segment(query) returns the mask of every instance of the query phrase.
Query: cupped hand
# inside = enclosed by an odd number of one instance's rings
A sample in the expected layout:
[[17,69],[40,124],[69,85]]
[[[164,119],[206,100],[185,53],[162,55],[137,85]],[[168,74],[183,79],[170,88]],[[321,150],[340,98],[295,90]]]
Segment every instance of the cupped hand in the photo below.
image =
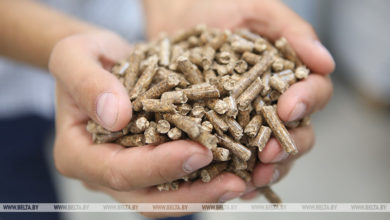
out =
[[[158,32],[165,30],[172,33],[176,30],[190,27],[200,23],[213,27],[233,29],[238,28],[247,28],[272,40],[276,40],[281,37],[285,37],[297,53],[300,59],[311,69],[312,73],[308,78],[293,85],[281,96],[278,102],[278,115],[284,121],[291,121],[298,120],[323,108],[331,97],[333,88],[329,75],[335,69],[335,63],[329,52],[320,42],[312,26],[291,10],[279,0],[212,0],[181,1],[172,0],[170,5],[165,0],[163,6],[155,2],[151,5],[145,4],[150,9],[147,13],[148,23],[148,33],[151,38],[155,37]],[[283,150],[279,142],[274,137],[270,140],[262,152],[257,155],[262,163],[257,165],[253,174],[253,182],[247,187],[244,198],[252,198],[255,194],[255,188],[274,183],[282,178],[287,172],[295,160],[310,150],[314,144],[314,132],[312,126],[308,126],[291,129],[290,133],[297,146],[299,153],[293,156],[288,156]],[[169,16],[162,16],[161,14],[169,14]]]
[[[241,195],[245,188],[245,183],[239,178],[232,174],[223,174],[206,185],[199,181],[192,183],[184,183],[178,191],[162,192],[157,192],[155,185],[168,182],[184,176],[212,162],[212,153],[206,148],[197,143],[183,140],[166,143],[156,146],[147,146],[128,148],[115,144],[94,144],[90,134],[86,130],[87,119],[92,118],[107,129],[114,131],[122,129],[130,121],[132,113],[130,101],[126,90],[115,76],[111,74],[108,70],[116,61],[124,58],[131,52],[131,47],[120,37],[110,32],[100,31],[71,36],[59,42],[54,48],[50,58],[49,69],[56,78],[57,82],[56,91],[56,135],[54,151],[55,166],[63,175],[81,180],[89,187],[105,192],[122,202],[215,202],[228,200]],[[171,215],[173,213],[145,213],[145,215],[156,217]]]

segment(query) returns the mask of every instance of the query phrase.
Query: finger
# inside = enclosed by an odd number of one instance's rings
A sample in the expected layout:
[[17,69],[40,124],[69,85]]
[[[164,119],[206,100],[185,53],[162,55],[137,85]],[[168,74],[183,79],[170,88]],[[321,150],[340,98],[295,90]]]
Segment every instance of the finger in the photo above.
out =
[[274,40],[284,36],[295,50],[301,59],[312,71],[323,74],[328,74],[334,71],[335,63],[330,53],[320,42],[312,26],[304,20],[280,1],[268,1],[264,2],[254,2],[254,7],[249,8],[246,12],[248,19],[250,28],[263,35]]
[[[115,191],[108,189],[104,189],[102,190],[111,195],[121,202],[132,202],[136,201],[138,203],[208,203],[225,202],[232,199],[237,198],[245,191],[245,183],[242,179],[231,173],[223,173],[207,183],[204,183],[199,180],[192,183],[189,182],[181,183],[178,190],[174,191],[164,191],[160,192],[154,187],[133,192],[124,193]],[[181,216],[191,214],[188,212],[183,212],[179,213],[141,213],[150,218],[173,216]]]
[[257,164],[253,172],[253,183],[255,187],[262,187],[267,185],[271,185],[277,182],[285,176],[291,168],[293,164],[292,162],[285,162],[287,163],[279,164]]
[[308,78],[304,80],[292,85],[278,100],[278,114],[280,118],[284,121],[292,121],[302,119],[304,116],[309,115],[323,108],[327,104],[331,97],[333,92],[333,87],[330,78],[316,74],[310,74]]
[[[66,138],[59,137],[55,147],[56,168],[65,175],[91,182],[97,182],[116,190],[131,190],[172,181],[182,177],[208,164],[212,161],[212,155],[210,151],[197,143],[188,141],[178,141],[167,143],[157,146],[147,146],[125,149],[118,145],[112,144],[91,145],[91,143],[79,143],[76,145],[71,143],[67,143]],[[67,164],[72,161],[71,166]]]
[[89,182],[96,182],[109,187],[119,190],[128,190],[168,182],[188,174],[208,164],[212,161],[212,155],[211,151],[197,143],[183,140],[172,142],[162,144],[158,146],[146,146],[129,148],[125,148],[116,144],[103,144],[97,145],[93,144],[90,135],[85,128],[85,124],[72,121],[74,117],[77,117],[77,106],[72,106],[71,99],[63,91],[59,85],[56,94],[62,98],[57,98],[57,116],[56,139],[54,153],[56,167],[64,175],[80,179]]
[[255,188],[254,190],[240,197],[240,199],[245,200],[251,200],[255,198],[260,194],[258,192]]
[[111,74],[103,68],[103,64],[107,66],[107,62],[115,62],[112,60],[123,56],[129,47],[126,42],[116,38],[102,34],[97,40],[89,36],[75,36],[62,41],[54,48],[50,61],[50,70],[65,87],[80,108],[90,117],[106,128],[112,130],[119,130],[127,124],[131,117],[131,105],[126,90],[113,74]]
[[254,194],[255,191],[256,193],[256,188],[253,183],[253,181],[251,181],[246,183],[246,189],[240,198],[240,199],[244,200],[248,200],[252,199],[252,198]]
[[298,153],[294,155],[290,155],[284,151],[279,142],[275,138],[271,138],[268,142],[265,147],[262,151],[258,153],[259,160],[263,163],[277,163],[286,159],[291,160],[296,159],[306,153],[313,147],[315,139],[313,128],[309,124],[309,126],[300,127],[293,129],[289,130],[290,134],[294,141],[298,149]]

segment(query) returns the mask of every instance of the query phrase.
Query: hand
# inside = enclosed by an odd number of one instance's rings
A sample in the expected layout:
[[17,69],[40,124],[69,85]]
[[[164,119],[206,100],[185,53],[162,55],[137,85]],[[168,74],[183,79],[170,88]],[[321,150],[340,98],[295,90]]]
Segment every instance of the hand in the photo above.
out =
[[[131,105],[126,90],[113,74],[107,71],[115,62],[127,56],[131,50],[130,46],[122,39],[113,33],[101,31],[75,35],[62,40],[53,49],[49,65],[50,70],[57,80],[56,127],[56,136],[54,152],[55,166],[63,175],[81,180],[90,188],[105,192],[122,202],[197,202],[215,202],[239,196],[245,189],[245,183],[239,178],[232,174],[224,174],[205,185],[200,181],[182,184],[179,190],[170,192],[158,192],[153,185],[167,182],[184,176],[193,171],[209,164],[212,160],[212,153],[206,148],[195,142],[181,140],[167,143],[157,146],[146,146],[130,148],[125,148],[116,144],[93,144],[91,136],[86,130],[86,123],[90,117],[109,130],[119,130],[127,124],[131,117]],[[159,217],[172,215],[172,213],[149,213],[148,216]]]
[[[282,36],[286,37],[289,42],[296,51],[301,60],[314,72],[305,80],[292,85],[280,98],[278,102],[278,113],[280,118],[285,121],[300,119],[321,109],[326,105],[332,94],[332,84],[328,75],[335,69],[335,63],[327,49],[321,44],[312,27],[295,13],[278,0],[245,0],[241,1],[231,0],[206,0],[186,1],[170,0],[170,2],[164,1],[153,1],[153,4],[146,1],[148,31],[149,37],[155,37],[158,32],[165,31],[172,33],[176,30],[190,27],[202,23],[212,27],[231,28],[245,27],[272,40],[276,40]],[[299,153],[288,158],[275,138],[271,139],[263,151],[258,155],[262,163],[256,166],[253,176],[253,183],[248,186],[244,198],[252,198],[255,194],[255,187],[260,187],[277,181],[285,175],[290,168],[294,160],[310,150],[314,144],[314,133],[311,126],[307,126],[289,130],[298,148]]]

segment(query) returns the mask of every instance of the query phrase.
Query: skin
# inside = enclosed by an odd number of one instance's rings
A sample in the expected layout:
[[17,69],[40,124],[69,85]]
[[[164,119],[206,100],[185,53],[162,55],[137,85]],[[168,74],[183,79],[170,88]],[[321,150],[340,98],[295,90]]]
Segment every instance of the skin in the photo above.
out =
[[[116,34],[73,19],[53,10],[29,1],[19,0],[0,0],[0,26],[2,33],[0,40],[0,51],[1,55],[37,66],[48,68],[56,79],[56,135],[54,153],[56,167],[63,175],[81,180],[88,188],[105,192],[121,202],[211,202],[224,201],[240,196],[244,199],[252,198],[257,195],[253,190],[270,182],[273,172],[278,168],[281,178],[285,175],[295,160],[311,149],[314,143],[314,133],[311,126],[294,129],[290,131],[298,147],[300,154],[275,162],[282,151],[279,143],[273,138],[258,156],[263,163],[256,166],[251,184],[246,184],[238,177],[230,173],[224,173],[207,184],[196,182],[183,184],[178,191],[168,192],[157,192],[153,185],[173,180],[186,175],[189,171],[183,168],[186,160],[193,155],[203,159],[203,167],[212,161],[212,153],[204,147],[194,142],[180,140],[156,146],[145,146],[127,149],[115,144],[93,144],[90,136],[85,129],[88,118],[92,118],[108,129],[115,131],[124,127],[131,119],[131,105],[126,91],[117,79],[107,71],[115,62],[129,54],[131,47],[126,41]],[[282,95],[278,104],[278,113],[281,119],[286,121],[291,119],[294,107],[299,103],[305,103],[306,109],[300,117],[314,113],[325,106],[332,94],[332,85],[328,75],[335,67],[332,57],[320,44],[314,30],[303,20],[279,1],[257,0],[245,0],[241,1],[229,0],[168,0],[162,1],[144,0],[147,20],[147,29],[150,39],[163,30],[170,32],[199,23],[204,23],[214,27],[227,28],[246,27],[271,39],[285,36],[289,41],[305,64],[314,72],[308,79],[295,84]],[[97,114],[97,103],[102,94],[110,94],[117,99],[114,103],[116,115],[115,120],[108,123]],[[158,217],[182,215],[187,213],[141,213],[149,217]],[[25,22],[28,16],[29,22]]]

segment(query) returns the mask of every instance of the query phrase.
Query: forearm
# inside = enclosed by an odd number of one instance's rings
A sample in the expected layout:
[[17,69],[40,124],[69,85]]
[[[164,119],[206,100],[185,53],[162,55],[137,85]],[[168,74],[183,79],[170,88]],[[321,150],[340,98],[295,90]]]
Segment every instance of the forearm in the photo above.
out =
[[25,0],[2,0],[0,3],[0,28],[1,32],[0,39],[0,55],[5,56],[20,61],[44,68],[47,68],[48,62],[52,49],[57,42],[65,37],[74,34],[93,30],[98,28],[91,25],[72,18],[52,9],[39,4],[33,1]]

